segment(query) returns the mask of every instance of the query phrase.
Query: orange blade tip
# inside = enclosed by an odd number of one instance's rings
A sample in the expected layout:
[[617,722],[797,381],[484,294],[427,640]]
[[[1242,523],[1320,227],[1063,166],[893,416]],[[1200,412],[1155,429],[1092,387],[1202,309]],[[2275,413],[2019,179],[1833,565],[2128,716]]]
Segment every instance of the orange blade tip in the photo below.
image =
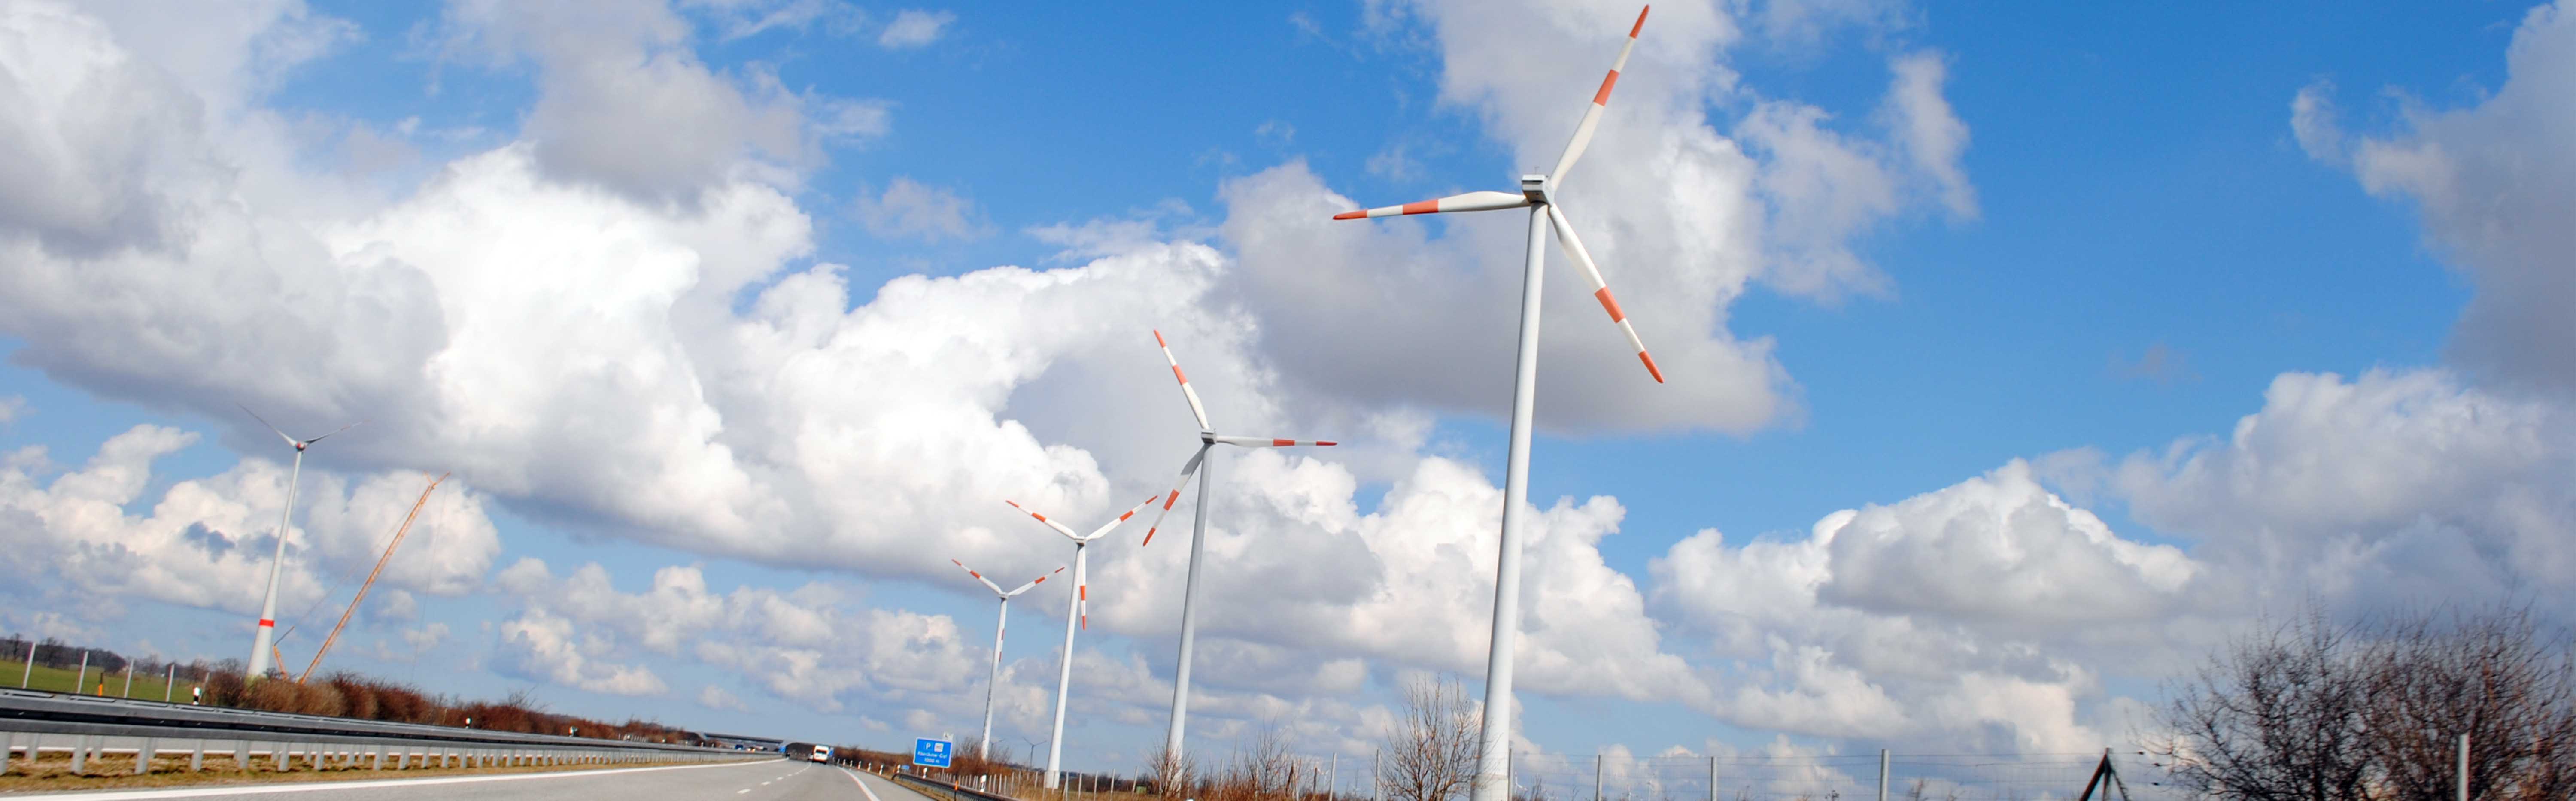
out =
[[1367,217],[1367,211],[1353,211],[1336,214],[1333,218],[1335,220],[1340,220],[1361,219]]
[[1639,355],[1646,368],[1658,383],[1665,383],[1664,377],[1657,365],[1648,353],[1640,350]]

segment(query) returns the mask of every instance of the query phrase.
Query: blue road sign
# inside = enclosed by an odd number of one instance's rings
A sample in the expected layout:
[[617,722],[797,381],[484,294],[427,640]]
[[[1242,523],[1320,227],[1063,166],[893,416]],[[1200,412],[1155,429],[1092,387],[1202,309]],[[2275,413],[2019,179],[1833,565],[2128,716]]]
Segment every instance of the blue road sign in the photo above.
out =
[[954,744],[950,741],[917,737],[911,763],[919,766],[945,768],[950,767]]

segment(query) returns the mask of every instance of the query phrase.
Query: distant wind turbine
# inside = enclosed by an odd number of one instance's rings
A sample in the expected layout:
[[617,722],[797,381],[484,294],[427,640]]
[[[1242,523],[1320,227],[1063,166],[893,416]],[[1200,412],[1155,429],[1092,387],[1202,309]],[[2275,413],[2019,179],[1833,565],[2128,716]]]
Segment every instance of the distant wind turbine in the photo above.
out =
[[276,541],[271,573],[268,579],[262,610],[256,629],[245,682],[256,682],[263,678],[270,667],[278,590],[282,571],[283,552],[294,507],[300,475],[300,463],[306,449],[313,444],[360,424],[353,423],[322,435],[302,440],[287,435],[246,407],[241,408],[290,445],[295,453],[290,475],[289,490],[275,537]]
[[1087,535],[1080,535],[1064,525],[1010,501],[1006,502],[1070,539],[1075,546],[1074,573],[1075,592],[1069,595],[1067,623],[1047,770],[1044,777],[1044,786],[1051,790],[1060,785],[1060,762],[1074,643],[1077,626],[1087,629],[1087,546],[1094,540],[1101,538],[1153,502],[1154,497],[1149,498]]
[[1597,300],[1630,341],[1645,368],[1659,384],[1665,379],[1607,286],[1595,262],[1556,203],[1556,193],[1591,140],[1611,92],[1636,43],[1648,10],[1642,8],[1616,59],[1550,174],[1521,176],[1519,192],[1480,191],[1412,203],[1343,213],[1333,219],[1342,220],[1421,214],[1529,208],[1530,212],[1495,597],[1478,768],[1472,784],[1471,801],[1506,801],[1510,792],[1508,768],[1512,726],[1513,655],[1518,627],[1521,542],[1536,375],[1543,272],[1543,240],[1552,226],[1559,244],[1588,279]]
[[[1167,764],[1179,764],[1182,757],[1194,645],[1195,615],[1199,574],[1209,507],[1210,486],[1215,479],[1211,468],[1207,477],[1199,482],[1185,586],[1175,684],[1166,745]],[[1147,545],[1195,473],[1205,468],[1210,450],[1218,443],[1246,447],[1334,446],[1335,441],[1310,441],[1262,437],[1220,435],[1213,430],[1202,403],[1158,329],[1153,333],[1171,368],[1198,425],[1201,447],[1185,463],[1175,486],[1164,499],[1163,508],[1143,540]]]
[[1005,591],[992,581],[956,559],[951,561],[996,593],[1000,602],[1000,612],[996,630],[996,639],[988,686],[988,692],[979,757],[989,758],[994,699],[994,689],[998,684],[998,675],[1001,664],[1005,629],[1007,625],[1008,603],[1011,598],[1034,588],[1055,574],[1063,572],[1065,568],[1061,567],[1014,589]]

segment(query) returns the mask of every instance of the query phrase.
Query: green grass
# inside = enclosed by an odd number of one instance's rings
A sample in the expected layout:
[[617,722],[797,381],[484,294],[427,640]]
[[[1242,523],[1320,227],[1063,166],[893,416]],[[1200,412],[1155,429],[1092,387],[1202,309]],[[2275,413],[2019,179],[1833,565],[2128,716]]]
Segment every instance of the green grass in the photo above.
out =
[[[30,673],[22,660],[0,661],[0,687],[19,687],[21,677],[26,676],[28,689],[96,694],[104,682],[104,694],[111,697],[128,697],[156,701],[163,700],[165,684],[161,673],[136,673],[133,677],[130,695],[126,688],[126,674],[122,671],[102,676],[99,666],[88,667],[79,687],[75,687],[75,673],[73,669],[36,666]],[[175,690],[170,693],[169,700],[185,704],[190,698],[189,691],[193,684],[189,676],[183,675],[177,678]]]

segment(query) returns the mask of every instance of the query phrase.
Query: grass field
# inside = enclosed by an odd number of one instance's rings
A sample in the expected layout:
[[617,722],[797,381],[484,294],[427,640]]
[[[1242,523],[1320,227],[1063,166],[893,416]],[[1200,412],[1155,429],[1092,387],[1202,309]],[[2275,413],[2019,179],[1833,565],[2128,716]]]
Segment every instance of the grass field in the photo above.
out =
[[[130,694],[126,685],[126,674],[122,672],[104,675],[97,666],[91,666],[80,680],[81,686],[75,687],[75,670],[38,666],[29,672],[22,660],[0,661],[0,687],[19,687],[22,676],[27,679],[26,688],[98,695],[103,682],[105,695],[158,701],[163,700],[165,686],[162,672],[133,674]],[[176,689],[170,693],[169,700],[183,704],[189,700],[192,684],[188,676],[178,677]]]

